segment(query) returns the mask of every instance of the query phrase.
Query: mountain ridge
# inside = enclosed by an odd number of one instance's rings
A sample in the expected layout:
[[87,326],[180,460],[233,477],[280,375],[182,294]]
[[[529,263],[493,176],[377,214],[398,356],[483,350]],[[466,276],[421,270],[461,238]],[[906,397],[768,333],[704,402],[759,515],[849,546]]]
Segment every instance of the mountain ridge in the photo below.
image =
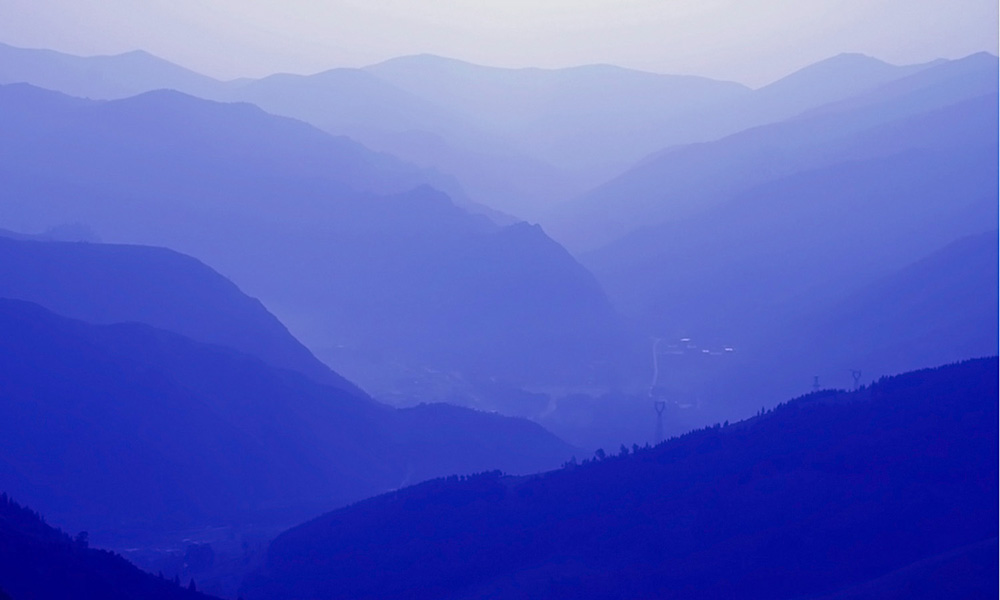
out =
[[255,357],[137,323],[94,325],[62,317],[32,303],[0,298],[0,357],[3,445],[0,449],[0,487],[39,508],[61,525],[89,530],[94,540],[147,539],[155,534],[210,525],[271,526],[397,486],[407,477],[415,481],[480,465],[527,472],[562,461],[571,448],[535,424],[460,408],[443,411],[427,408],[398,410],[317,382],[295,372],[271,367]]
[[[59,94],[21,86],[2,86],[0,102],[12,117],[2,122],[0,179],[10,192],[11,201],[0,206],[0,223],[9,230],[38,231],[67,222],[83,223],[108,242],[164,246],[206,261],[264,304],[320,359],[377,396],[413,390],[394,370],[394,363],[405,359],[406,377],[439,378],[425,369],[450,374],[472,351],[508,365],[505,371],[494,370],[487,361],[475,365],[475,376],[520,380],[546,362],[580,366],[574,378],[590,377],[591,364],[575,360],[576,342],[564,336],[560,353],[533,356],[533,335],[558,338],[561,330],[576,328],[598,345],[618,343],[595,332],[613,330],[616,317],[596,287],[580,286],[591,277],[569,254],[552,254],[545,264],[555,284],[541,291],[518,283],[539,268],[517,236],[495,236],[503,227],[470,213],[431,186],[421,171],[298,121],[271,116],[256,107],[208,102],[174,92],[158,92],[107,103],[74,102],[63,112]],[[518,351],[502,357],[489,344],[457,326],[440,305],[459,295],[468,300],[461,311],[482,311],[474,325],[490,322],[516,341]],[[472,262],[482,253],[505,265],[503,282],[480,272]],[[21,108],[23,95],[55,98],[56,109]],[[556,307],[591,306],[588,318],[571,322]],[[484,293],[475,281],[519,289],[518,295]],[[510,321],[521,314],[532,320]]]
[[[472,201],[521,218],[542,219],[550,205],[572,198],[614,176],[657,149],[674,144],[707,141],[765,122],[783,119],[892,77],[900,77],[909,67],[884,66],[881,78],[845,76],[841,85],[797,85],[799,101],[772,92],[796,79],[794,73],[771,85],[773,100],[763,100],[770,92],[754,91],[739,84],[690,75],[669,75],[605,65],[589,65],[552,69],[505,69],[428,55],[394,58],[358,69],[336,68],[309,75],[277,74],[264,78],[219,84],[211,89],[181,89],[199,96],[219,100],[251,100],[275,113],[307,120],[331,133],[349,135],[370,146],[455,176]],[[425,136],[437,136],[438,142],[432,145]]]
[[[545,474],[509,479],[497,473],[436,480],[359,503],[288,530],[272,543],[265,567],[243,585],[247,597],[513,598],[533,594],[554,598],[616,598],[624,592],[636,597],[787,598],[811,597],[869,581],[926,558],[995,537],[996,451],[995,435],[997,360],[993,357],[892,376],[855,392],[825,391],[792,400],[744,422],[706,428],[646,449],[625,449]],[[986,554],[973,589],[995,580],[995,555]],[[371,569],[351,568],[361,562]]]
[[223,345],[257,356],[273,366],[296,370],[320,382],[360,395],[365,395],[357,387],[318,361],[258,300],[244,295],[239,288],[198,260],[163,248],[56,241],[12,240],[0,230],[0,296],[38,303],[63,316],[101,324],[135,321],[173,331],[199,341]]

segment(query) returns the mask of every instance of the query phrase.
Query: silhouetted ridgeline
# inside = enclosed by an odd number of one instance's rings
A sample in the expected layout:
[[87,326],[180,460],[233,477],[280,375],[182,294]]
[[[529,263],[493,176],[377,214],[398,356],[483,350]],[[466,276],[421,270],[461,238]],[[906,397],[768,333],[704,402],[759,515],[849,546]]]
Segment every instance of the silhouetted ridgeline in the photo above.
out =
[[997,579],[997,358],[988,358],[885,378],[857,392],[821,392],[796,399],[747,421],[695,431],[652,448],[627,450],[542,475],[514,478],[494,473],[436,480],[355,504],[292,529],[272,542],[265,569],[244,584],[249,597],[270,599],[323,598],[734,598],[866,597],[877,591],[883,597],[993,597]]
[[192,600],[212,598],[192,589],[192,582],[175,582],[143,572],[118,555],[107,551],[88,548],[87,535],[82,533],[73,538],[61,531],[51,527],[35,512],[17,504],[5,494],[0,494],[0,600]]
[[122,245],[26,240],[17,240],[0,231],[0,296],[37,303],[61,315],[94,323],[139,322],[175,332],[197,341],[222,345],[256,356],[273,366],[298,371],[320,382],[360,394],[360,390],[320,362],[257,300],[242,293],[237,286],[196,259],[162,248]]
[[50,50],[17,48],[6,44],[0,44],[0,83],[30,82],[38,86],[59,91],[76,96],[99,99],[125,97],[156,89],[181,89],[193,93],[197,90],[206,91],[221,83],[213,79],[178,66],[143,51],[135,51],[113,56],[78,57]]
[[613,377],[625,362],[622,324],[595,279],[539,228],[521,224],[502,227],[456,206],[448,196],[427,185],[436,179],[420,169],[291,119],[272,116],[248,104],[221,104],[162,90],[118,101],[91,102],[15,83],[0,87],[0,183],[8,192],[0,210],[0,223],[11,230],[38,231],[67,222],[84,223],[104,241],[158,245],[195,256],[222,272],[247,293],[262,300],[300,340],[337,371],[377,395],[399,391],[400,382],[451,374],[523,383],[586,385]]
[[[163,91],[105,103],[81,101],[21,85],[4,86],[0,182],[16,193],[0,211],[4,225],[30,232],[74,220],[87,224],[104,239],[169,246],[207,261],[268,305],[320,358],[382,399],[482,397],[482,380],[517,387],[603,392],[647,383],[648,348],[637,354],[628,342],[615,311],[635,320],[646,335],[733,346],[742,357],[763,357],[781,343],[770,335],[789,318],[807,317],[996,219],[996,57],[983,53],[952,61],[898,67],[855,54],[819,62],[760,90],[691,77],[670,77],[601,66],[551,70],[492,69],[430,56],[406,57],[370,67],[221,84],[167,71],[154,58],[140,54],[96,60],[1,48],[7,58],[5,81],[25,80],[73,93],[109,82],[95,97],[121,98],[121,83],[155,84],[135,76],[135,64],[145,64],[162,85],[219,99],[252,101],[275,113],[302,118],[329,132],[349,133],[415,160],[419,167],[244,104],[224,105]],[[757,363],[700,369],[670,392],[684,405],[704,396],[721,415],[749,389],[771,403],[798,391],[817,371],[787,369],[768,378],[788,385],[753,388]],[[482,193],[538,210],[547,232],[576,249],[594,248],[582,258],[601,285],[539,230],[500,228],[467,213],[427,187],[400,194],[426,182],[463,200],[454,181],[425,167],[446,166]],[[557,163],[603,162],[582,177],[526,155],[535,149]],[[579,195],[545,216],[540,209],[572,189]],[[878,373],[877,362],[826,367]],[[603,186],[600,179],[655,150]],[[957,350],[941,361],[977,355]]]
[[[666,149],[579,200],[566,204],[547,229],[566,244],[575,236],[598,248],[581,256],[622,314],[637,319],[651,335],[674,343],[685,337],[702,349],[735,348],[735,353],[716,358],[707,355],[695,366],[665,354],[665,393],[691,405],[700,397],[708,422],[746,414],[756,404],[771,404],[806,389],[815,374],[824,385],[847,385],[850,370],[860,370],[866,378],[995,353],[996,311],[996,245],[980,244],[977,251],[939,256],[952,265],[915,274],[906,272],[959,240],[995,229],[998,217],[997,57],[980,54],[932,66],[867,92],[781,122],[750,129],[713,142]],[[911,280],[904,288],[889,283],[900,278]],[[967,259],[983,268],[967,268]]]
[[[760,392],[746,395],[740,405],[746,414],[755,409],[750,401],[756,397],[758,405],[783,389],[801,389],[809,382],[808,374],[817,375],[822,386],[851,384],[850,370],[860,370],[863,383],[884,374],[948,363],[965,358],[995,354],[1000,320],[996,307],[1000,301],[997,279],[1000,263],[997,230],[961,238],[896,271],[891,272],[834,302],[823,303],[797,315],[791,314],[772,321],[753,352],[745,348],[738,361],[733,361],[732,369],[719,371],[714,386],[739,399],[740,387]],[[732,410],[737,404],[730,401],[725,408]]]
[[255,357],[220,346],[200,343],[170,332],[135,323],[93,325],[61,317],[31,303],[0,298],[0,488],[42,510],[55,523],[94,534],[137,535],[213,525],[288,524],[348,502],[431,477],[495,467],[526,474],[561,464],[573,449],[533,423],[465,409],[424,406],[398,411],[357,394],[320,384],[296,372],[271,367]]
[[[905,152],[950,150],[954,155],[976,158],[996,147],[997,132],[989,127],[998,117],[980,105],[998,93],[997,57],[982,52],[959,60],[944,62],[853,95],[844,93],[839,102],[817,104],[803,114],[744,130],[705,143],[662,147],[624,172],[583,195],[556,207],[543,223],[555,238],[575,251],[594,251],[650,227],[699,215],[760,185],[836,165],[888,157]],[[829,201],[820,187],[801,197]],[[978,100],[984,101],[958,111],[962,104]],[[928,194],[917,196],[924,202]]]
[[[832,306],[824,307],[789,325],[781,341],[759,361],[762,367],[768,360],[798,366],[801,372],[821,374],[821,381],[833,380],[830,366],[863,365],[869,374],[899,372],[912,365],[927,366],[946,363],[961,357],[984,356],[996,351],[1000,317],[996,308],[1000,302],[997,279],[1000,268],[1000,241],[997,230],[962,238],[897,271],[879,279]],[[776,339],[783,334],[775,332]]]
[[760,124],[789,118],[803,111],[867,91],[935,64],[896,66],[862,55],[841,55],[816,63],[761,89],[752,90],[740,84],[697,77],[657,74],[604,65],[591,65],[562,69],[507,69],[487,67],[430,55],[400,57],[361,69],[338,68],[307,76],[280,74],[253,80],[222,82],[198,75],[140,51],[116,56],[83,58],[50,51],[21,49],[0,45],[0,83],[23,81],[68,94],[103,99],[120,98],[164,87],[215,100],[252,102],[271,113],[301,119],[334,134],[349,135],[370,147],[452,174],[475,200],[526,219],[536,217],[549,207],[595,185],[654,151],[679,144],[706,141]]

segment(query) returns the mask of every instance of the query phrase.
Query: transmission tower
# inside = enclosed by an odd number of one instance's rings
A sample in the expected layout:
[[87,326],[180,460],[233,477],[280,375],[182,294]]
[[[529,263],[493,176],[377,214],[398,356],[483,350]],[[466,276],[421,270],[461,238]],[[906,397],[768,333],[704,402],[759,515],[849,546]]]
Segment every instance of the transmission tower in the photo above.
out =
[[851,373],[854,380],[854,389],[857,390],[860,388],[861,384],[862,370],[851,370]]
[[662,442],[664,438],[663,418],[662,416],[666,406],[665,400],[657,400],[653,403],[657,416],[657,420],[655,436],[656,445]]
[[813,379],[813,384],[812,388],[814,392],[818,392],[820,389],[819,376],[815,375]]

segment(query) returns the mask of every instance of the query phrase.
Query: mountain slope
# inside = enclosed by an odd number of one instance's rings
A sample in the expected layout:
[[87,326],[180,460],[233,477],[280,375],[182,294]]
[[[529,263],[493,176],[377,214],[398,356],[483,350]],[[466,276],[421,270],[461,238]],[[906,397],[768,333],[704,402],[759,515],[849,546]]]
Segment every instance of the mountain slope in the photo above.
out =
[[142,51],[134,51],[118,55],[81,57],[48,50],[19,48],[0,43],[0,84],[15,83],[27,83],[75,96],[99,99],[114,99],[127,97],[157,89],[174,89],[197,95],[207,94],[223,83],[181,67]]
[[[672,404],[691,406],[690,413],[702,412],[701,423],[749,414],[759,405],[807,390],[815,375],[824,383],[851,384],[850,370],[860,370],[868,377],[991,353],[970,322],[934,343],[919,328],[951,322],[946,302],[895,327],[853,328],[850,321],[863,315],[842,314],[839,327],[827,320],[838,303],[956,240],[991,229],[997,216],[997,133],[996,57],[979,55],[929,68],[873,92],[779,124],[758,128],[717,142],[668,151],[634,171],[636,188],[618,187],[603,217],[594,220],[603,239],[620,238],[581,256],[623,314],[638,319],[653,338],[664,338],[659,385]],[[992,308],[987,294],[961,299],[986,329],[993,320],[980,320]],[[923,290],[943,297],[949,283],[943,278],[925,280]],[[698,348],[689,353],[667,346],[681,344]],[[839,333],[856,332],[854,339]]]
[[413,481],[454,472],[498,467],[526,473],[559,463],[571,449],[535,424],[456,408],[441,412],[427,407],[397,411],[354,394],[319,384],[295,372],[272,368],[254,357],[138,324],[91,325],[57,316],[34,304],[0,299],[0,456],[0,486],[41,508],[57,523],[96,534],[139,535],[217,524],[281,523]]
[[[862,55],[844,55],[818,63],[754,92],[735,83],[641,72],[605,65],[592,65],[563,69],[505,69],[485,67],[429,55],[396,58],[364,69],[412,94],[474,121],[480,128],[506,137],[519,150],[563,169],[566,185],[545,189],[538,185],[516,206],[506,205],[501,208],[526,217],[543,219],[550,208],[569,197],[574,185],[596,186],[654,151],[679,144],[709,141],[752,127],[793,117],[799,113],[873,89],[879,85],[918,72],[929,65],[896,67]],[[467,167],[453,162],[443,169],[468,182],[471,173]],[[495,160],[482,165],[496,168]],[[468,186],[480,193],[481,186]],[[534,176],[532,181],[550,181]]]
[[[385,155],[375,155],[347,139],[335,138],[301,122],[271,116],[250,105],[219,104],[165,91],[114,102],[86,102],[24,86],[0,87],[0,103],[8,117],[0,123],[0,180],[12,199],[0,206],[0,224],[12,230],[39,231],[66,222],[88,224],[103,241],[164,246],[198,257],[225,274],[250,295],[260,298],[317,356],[373,393],[397,393],[401,378],[438,377],[428,371],[525,382],[541,369],[540,360],[577,381],[609,376],[595,371],[589,356],[618,346],[616,315],[591,276],[540,231],[520,236],[455,206],[448,197],[422,184],[422,174]],[[518,336],[516,353],[491,351],[493,340],[459,326],[443,308],[462,297],[461,311],[476,316],[475,325]],[[534,336],[553,341],[561,351],[542,355],[534,350]],[[523,285],[541,268],[552,285],[544,288]],[[478,270],[475,263],[485,252],[497,272]],[[485,281],[508,290],[502,294],[475,283]],[[472,366],[467,359],[470,349],[484,359]],[[581,348],[580,337],[591,340]]]
[[[562,69],[497,69],[429,55],[401,57],[361,69],[334,69],[307,76],[283,74],[224,83],[200,77],[140,52],[112,57],[81,58],[53,52],[6,47],[7,75],[0,69],[0,83],[23,81],[62,92],[99,98],[122,98],[124,87],[133,94],[166,87],[213,100],[252,102],[272,113],[302,119],[334,134],[349,135],[371,147],[455,176],[462,189],[455,182],[439,181],[434,184],[460,199],[463,189],[473,201],[522,218],[540,218],[554,204],[574,197],[613,176],[650,153],[667,146],[711,140],[839,100],[924,69],[930,65],[894,66],[860,55],[842,55],[818,63],[754,92],[738,84],[694,77],[654,74],[604,65],[591,65]],[[138,64],[146,64],[140,77],[135,73]]]
[[832,378],[831,366],[842,370],[857,369],[868,375],[898,371],[903,368],[924,367],[965,357],[986,355],[997,351],[997,331],[1000,327],[996,308],[1000,303],[996,274],[1000,269],[1000,240],[995,230],[960,239],[842,299],[782,328],[788,331],[785,342],[775,346],[783,348],[774,359],[792,364],[803,360],[809,364],[800,365],[802,372],[819,373],[824,381]]
[[[816,377],[820,386],[855,386],[854,373],[863,384],[886,374],[997,353],[998,247],[996,231],[949,240],[996,221],[996,203],[987,197],[966,205],[956,196],[950,200],[971,210],[965,218],[918,228],[910,213],[891,226],[880,225],[871,233],[852,232],[850,245],[837,238],[828,241],[829,252],[813,255],[807,246],[773,254],[779,258],[756,265],[754,254],[745,243],[719,262],[699,263],[697,257],[712,247],[679,248],[676,261],[691,263],[691,274],[673,279],[672,312],[663,314],[660,326],[669,327],[673,316],[676,334],[665,333],[652,348],[659,364],[653,392],[667,403],[664,422],[669,431],[750,415],[760,407],[808,390]],[[646,393],[639,397],[607,398],[599,420],[605,447],[652,439],[651,412]],[[823,243],[829,221],[810,226],[802,213],[792,211],[787,215],[803,235]],[[543,424],[578,444],[585,445],[557,414]],[[852,200],[843,216],[861,224],[870,223],[868,208],[859,210]],[[904,251],[902,256],[868,246],[879,237]],[[678,326],[680,314],[703,316],[699,329]],[[779,306],[761,300],[779,288],[788,294]],[[793,293],[803,282],[827,279],[827,284]],[[708,286],[699,268],[720,276],[716,286]],[[658,269],[681,274],[682,268],[662,266]],[[904,194],[904,206],[919,211]],[[574,404],[561,402],[571,416]],[[687,298],[683,285],[694,286]],[[580,411],[588,404],[577,401]]]
[[750,90],[738,84],[695,77],[656,74],[603,65],[591,65],[562,69],[505,69],[486,67],[429,55],[395,58],[364,69],[421,98],[475,120],[482,128],[507,135],[528,153],[565,168],[600,170],[608,174],[666,146],[711,140],[753,126],[786,119],[808,109],[856,95],[927,68],[928,64],[899,67],[862,55],[841,55],[812,65],[759,90]]
[[748,108],[758,123],[783,120],[809,109],[861,95],[896,80],[904,78],[934,66],[939,63],[896,66],[862,54],[844,53],[805,67],[755,91]]
[[136,600],[207,599],[211,597],[182,587],[177,583],[143,572],[114,553],[88,548],[86,537],[73,538],[49,525],[36,513],[13,502],[3,493],[0,500],[0,598],[16,598],[20,600],[55,600],[69,598],[84,600]]
[[[523,208],[523,194],[535,199],[539,191],[528,192],[511,182],[529,174],[553,181],[542,189],[542,194],[566,187],[565,176],[550,166],[512,151],[503,140],[477,132],[473,122],[450,115],[447,111],[401,90],[360,69],[333,69],[313,75],[276,74],[269,77],[222,82],[204,77],[140,51],[115,56],[81,57],[46,50],[26,49],[0,45],[0,83],[27,83],[66,94],[97,99],[119,99],[156,90],[170,89],[212,100],[252,102],[273,114],[305,120],[335,135],[349,135],[376,150],[388,152],[419,165],[462,176],[462,188],[447,177],[437,176],[435,184],[465,203],[463,188],[470,190],[475,198],[499,209]],[[558,197],[568,197],[583,190],[573,186]],[[470,157],[477,153],[486,155],[470,162]],[[518,198],[506,198],[512,190]]]
[[[888,378],[856,393],[823,392],[794,400],[750,421],[697,431],[657,446],[533,477],[505,478],[495,474],[437,480],[358,503],[292,529],[273,541],[264,570],[246,583],[250,598],[507,598],[734,597],[775,599],[809,597],[856,586],[918,562],[995,538],[997,526],[996,357]],[[976,555],[980,563],[974,573],[995,585],[996,554],[995,550]],[[986,582],[970,582],[972,590]]]
[[[686,157],[671,164],[669,174],[656,171],[668,163],[652,161],[647,167],[658,177],[679,174],[666,191],[678,194],[659,199],[646,195],[642,226],[614,242],[582,256],[621,312],[639,320],[652,335],[673,343],[691,337],[705,355],[696,367],[667,355],[663,368],[672,384],[664,390],[678,404],[699,404],[709,422],[748,413],[742,398],[757,397],[769,403],[806,389],[814,376],[847,384],[852,368],[876,375],[975,356],[971,347],[983,353],[981,336],[947,336],[926,359],[886,363],[875,359],[875,348],[898,348],[897,358],[918,356],[904,351],[924,321],[902,322],[899,328],[873,327],[863,335],[864,345],[835,334],[852,328],[831,326],[811,334],[837,303],[960,238],[990,230],[997,216],[997,121],[996,70],[983,67],[997,59],[979,56],[930,68],[893,84],[905,90],[883,90],[865,99],[852,99],[850,107],[754,130],[716,143],[676,150]],[[946,302],[925,316],[941,326],[949,321]],[[977,318],[990,308],[989,295],[968,298],[978,306]],[[924,281],[926,289],[938,294],[946,279]],[[970,92],[977,94],[992,80],[991,93],[960,99]],[[736,350],[714,360],[712,352],[726,347]],[[710,166],[698,173],[693,165]]]
[[[557,207],[542,223],[555,238],[574,251],[593,251],[643,228],[691,216],[718,205],[748,189],[804,171],[831,166],[841,162],[883,157],[915,148],[938,147],[955,148],[963,143],[988,144],[995,137],[990,126],[996,119],[981,111],[966,116],[956,109],[962,104],[990,98],[997,90],[997,58],[990,55],[974,55],[964,59],[938,64],[849,99],[826,105],[792,119],[757,127],[709,143],[667,148],[644,159],[627,172],[580,197]],[[950,111],[956,131],[934,122],[934,115]]]
[[[887,373],[997,353],[998,301],[997,271],[1000,258],[996,231],[961,238],[901,268],[893,270],[831,300],[804,307],[794,313],[778,315],[766,322],[766,333],[752,346],[742,346],[738,360],[714,371],[699,385],[708,385],[717,406],[704,408],[720,419],[737,405],[748,415],[758,404],[804,390],[815,376],[822,385],[854,385],[852,371],[865,383]],[[741,390],[756,403],[735,402]]]
[[[110,102],[89,101],[65,96],[22,84],[2,85],[2,102],[10,117],[3,122],[4,132],[12,136],[21,136],[26,131],[34,132],[39,138],[32,144],[15,138],[22,152],[32,152],[47,144],[61,144],[63,151],[77,149],[80,142],[96,155],[89,159],[97,164],[128,158],[108,144],[113,141],[128,142],[139,155],[130,158],[144,166],[135,176],[148,175],[149,162],[170,158],[179,166],[186,166],[192,159],[172,155],[182,149],[191,152],[190,146],[197,144],[196,156],[212,166],[221,159],[237,157],[248,167],[281,166],[283,176],[311,177],[356,191],[383,193],[401,192],[421,184],[433,183],[434,174],[412,166],[390,156],[370,151],[353,140],[326,134],[302,122],[270,115],[249,104],[229,104],[207,101],[170,90],[161,90]],[[205,180],[186,182],[204,185],[213,180],[213,169],[191,170]]]
[[562,168],[607,171],[628,163],[665,144],[700,139],[705,133],[697,130],[704,125],[682,117],[698,111],[730,105],[749,94],[749,90],[738,84],[688,76],[671,76],[636,71],[608,65],[591,65],[561,69],[505,69],[486,67],[428,55],[397,58],[365,69],[403,90],[471,119],[487,130],[508,137],[524,152]]
[[377,132],[433,131],[452,139],[462,139],[477,135],[477,129],[472,122],[466,122],[433,103],[421,99],[363,70],[342,68],[307,76],[279,74],[243,83],[221,93],[220,99],[251,102],[274,114],[298,118],[332,133],[355,135]]
[[197,341],[222,345],[256,356],[273,366],[298,371],[320,382],[350,391],[356,388],[317,360],[260,302],[243,294],[234,284],[195,259],[163,248],[85,243],[15,240],[0,234],[0,296],[37,303],[58,314],[93,323],[139,322],[178,333]]
[[995,216],[997,140],[995,131],[997,98],[994,94],[905,121],[901,126],[865,138],[867,148],[877,148],[879,138],[898,141],[911,132],[926,134],[927,144],[917,136],[899,151],[886,144],[887,156],[845,161],[825,168],[808,169],[748,189],[694,215],[645,228],[583,258],[586,265],[592,269],[620,307],[666,333],[755,327],[761,315],[805,307],[816,300],[842,294],[890,270],[899,268],[960,237],[981,232]]

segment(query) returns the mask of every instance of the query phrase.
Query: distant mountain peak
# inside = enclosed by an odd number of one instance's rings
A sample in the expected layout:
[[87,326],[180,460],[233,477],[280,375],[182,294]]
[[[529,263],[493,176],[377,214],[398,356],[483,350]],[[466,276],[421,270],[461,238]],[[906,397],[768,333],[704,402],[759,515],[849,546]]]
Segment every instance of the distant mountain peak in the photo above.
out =
[[821,61],[814,64],[814,66],[820,64],[838,62],[861,62],[887,64],[886,62],[866,54],[858,52],[843,52]]
[[807,85],[817,82],[822,82],[832,77],[842,78],[864,76],[874,73],[882,73],[901,68],[865,54],[859,53],[842,53],[808,65],[760,89],[764,90],[789,87],[796,85]]
[[424,66],[437,65],[447,65],[471,67],[493,68],[463,60],[429,53],[417,53],[419,54],[404,55],[388,59],[363,67],[363,69],[371,69],[391,65],[419,65]]

